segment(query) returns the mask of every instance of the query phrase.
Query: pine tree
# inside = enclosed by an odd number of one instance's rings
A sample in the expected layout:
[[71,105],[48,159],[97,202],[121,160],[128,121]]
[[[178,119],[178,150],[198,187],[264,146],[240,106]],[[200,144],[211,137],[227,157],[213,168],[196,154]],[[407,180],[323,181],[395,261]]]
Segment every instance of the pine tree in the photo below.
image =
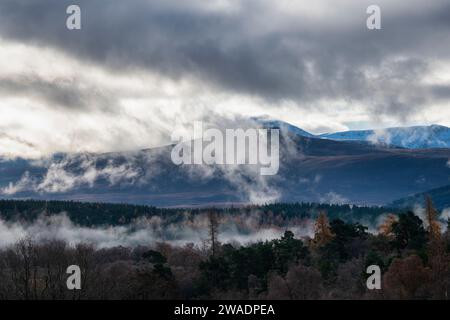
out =
[[218,239],[219,227],[219,223],[217,215],[215,212],[209,212],[208,215],[209,238],[209,242],[210,242],[212,256],[215,256],[217,251],[218,243],[219,245]]

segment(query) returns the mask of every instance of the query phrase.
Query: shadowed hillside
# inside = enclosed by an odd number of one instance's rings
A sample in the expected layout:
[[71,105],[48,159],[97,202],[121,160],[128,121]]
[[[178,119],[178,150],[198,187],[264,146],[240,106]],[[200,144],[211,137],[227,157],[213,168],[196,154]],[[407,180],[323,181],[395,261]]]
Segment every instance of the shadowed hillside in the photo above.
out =
[[449,184],[450,170],[446,163],[450,157],[450,149],[431,149],[415,150],[396,148],[385,148],[359,142],[345,142],[311,138],[290,134],[281,136],[280,157],[280,170],[276,176],[260,176],[258,170],[248,166],[230,166],[174,165],[170,158],[171,146],[128,153],[58,155],[39,163],[22,160],[3,160],[0,164],[0,183],[4,198],[28,198],[141,204],[170,207],[189,206],[227,206],[231,204],[261,203],[275,201],[290,202],[303,201],[334,203],[351,203],[367,205],[382,205],[412,194]]

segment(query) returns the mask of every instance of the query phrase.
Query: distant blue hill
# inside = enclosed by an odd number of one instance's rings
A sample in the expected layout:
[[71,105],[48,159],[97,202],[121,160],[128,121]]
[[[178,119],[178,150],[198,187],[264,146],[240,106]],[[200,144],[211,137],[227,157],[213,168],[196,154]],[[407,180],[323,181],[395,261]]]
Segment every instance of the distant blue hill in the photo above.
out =
[[315,135],[284,121],[260,118],[253,118],[254,121],[267,128],[278,128],[282,131],[301,136],[310,138],[325,139],[339,141],[356,141],[382,145],[387,146],[411,149],[446,148],[450,148],[450,128],[439,125],[421,126],[401,127],[397,127],[375,130],[355,130]]
[[310,138],[314,137],[317,138],[317,136],[310,133],[291,124],[283,121],[275,120],[268,120],[257,118],[253,118],[255,121],[264,127],[270,129],[279,129],[284,132],[294,134],[305,137],[310,137]]
[[407,208],[411,208],[417,205],[423,205],[425,196],[430,196],[433,200],[434,205],[439,209],[450,208],[450,185],[442,187],[433,189],[425,192],[417,193],[411,196],[399,199],[391,203],[392,207]]
[[381,144],[413,149],[440,148],[450,148],[450,128],[438,125],[432,125],[428,126],[397,127],[378,130],[358,130],[323,134],[319,137],[333,140],[348,141],[368,141],[377,144]]
[[142,204],[169,207],[190,207],[242,205],[254,202],[251,197],[256,193],[261,198],[276,193],[280,202],[350,203],[362,205],[383,205],[404,197],[449,184],[450,168],[447,163],[450,158],[450,149],[415,149],[395,148],[356,141],[339,141],[302,136],[291,126],[286,126],[290,134],[280,134],[280,169],[277,175],[262,177],[253,173],[247,166],[233,167],[222,165],[204,167],[194,166],[176,166],[171,159],[172,146],[137,151],[100,154],[59,154],[46,161],[37,161],[21,159],[1,159],[0,164],[0,198],[70,200],[99,202]]
[[440,125],[401,127],[390,128],[375,130],[353,130],[315,135],[284,121],[260,118],[253,118],[254,121],[267,128],[278,128],[282,131],[308,138],[325,139],[339,141],[355,141],[409,149],[421,149],[444,148],[450,148],[450,128]]

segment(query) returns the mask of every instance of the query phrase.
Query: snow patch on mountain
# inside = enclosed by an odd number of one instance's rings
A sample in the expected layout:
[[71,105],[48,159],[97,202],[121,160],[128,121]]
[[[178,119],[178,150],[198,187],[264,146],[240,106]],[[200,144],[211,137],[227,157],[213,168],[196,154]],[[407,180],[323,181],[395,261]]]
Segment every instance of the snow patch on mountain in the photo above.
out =
[[361,141],[367,141],[376,144],[380,144],[413,149],[438,148],[450,148],[450,128],[438,125],[431,125],[429,126],[398,127],[376,130],[360,130],[323,134],[319,137],[332,140]]

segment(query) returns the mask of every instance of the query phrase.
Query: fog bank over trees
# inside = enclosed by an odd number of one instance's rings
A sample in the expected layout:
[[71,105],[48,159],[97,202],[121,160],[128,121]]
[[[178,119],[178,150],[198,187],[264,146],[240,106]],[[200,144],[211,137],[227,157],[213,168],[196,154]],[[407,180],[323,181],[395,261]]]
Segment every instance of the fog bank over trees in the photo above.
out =
[[[182,244],[159,241],[145,245],[115,246],[97,245],[111,240],[99,236],[95,232],[115,233],[106,227],[94,229],[71,224],[86,238],[78,237],[78,244],[58,239],[45,239],[47,234],[40,234],[38,239],[23,238],[14,243],[0,248],[0,299],[227,299],[448,299],[447,293],[450,288],[450,235],[443,229],[439,218],[440,214],[434,207],[431,199],[427,199],[422,218],[411,212],[386,215],[381,219],[376,233],[370,233],[365,225],[355,222],[346,222],[338,218],[331,219],[324,210],[312,222],[310,234],[302,235],[285,229],[275,239],[243,243],[233,241],[227,242],[226,233],[222,232],[220,215],[214,214],[199,217],[204,228],[204,238],[200,245],[193,243]],[[39,217],[28,228],[32,230],[47,223],[54,224],[49,230],[59,224],[61,235],[71,234],[67,216]],[[382,290],[368,290],[366,284],[368,275],[366,271],[369,265],[378,265],[382,274]],[[66,284],[67,276],[66,270],[69,265],[78,265],[81,271],[81,290],[68,291]],[[96,244],[86,242],[90,235],[92,240],[102,239]],[[2,228],[19,223],[7,222]],[[109,228],[119,230],[123,225]]]

